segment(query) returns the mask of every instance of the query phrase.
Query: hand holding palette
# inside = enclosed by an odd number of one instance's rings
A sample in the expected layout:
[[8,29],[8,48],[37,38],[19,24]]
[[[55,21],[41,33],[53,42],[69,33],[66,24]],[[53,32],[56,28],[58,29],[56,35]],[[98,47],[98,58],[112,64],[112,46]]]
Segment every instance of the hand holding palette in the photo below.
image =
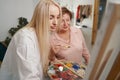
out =
[[83,79],[85,75],[85,71],[86,67],[85,65],[80,65],[80,64],[69,61],[58,61],[51,63],[51,64],[48,69],[48,73],[49,77],[53,80],[55,79],[60,80],[78,80]]

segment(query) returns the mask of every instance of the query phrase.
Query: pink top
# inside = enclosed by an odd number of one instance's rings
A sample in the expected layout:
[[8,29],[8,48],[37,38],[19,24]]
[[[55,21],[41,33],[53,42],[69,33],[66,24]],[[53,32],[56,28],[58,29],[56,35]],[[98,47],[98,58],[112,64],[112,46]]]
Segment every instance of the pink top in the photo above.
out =
[[58,58],[61,57],[66,60],[73,61],[79,63],[81,63],[82,59],[83,56],[84,58],[86,63],[90,62],[89,61],[89,59],[90,55],[85,43],[85,41],[83,37],[82,33],[80,29],[74,27],[70,27],[71,31],[70,36],[71,34],[70,39],[70,43],[67,41],[58,36],[57,33],[53,34],[51,37],[50,42],[53,49]]

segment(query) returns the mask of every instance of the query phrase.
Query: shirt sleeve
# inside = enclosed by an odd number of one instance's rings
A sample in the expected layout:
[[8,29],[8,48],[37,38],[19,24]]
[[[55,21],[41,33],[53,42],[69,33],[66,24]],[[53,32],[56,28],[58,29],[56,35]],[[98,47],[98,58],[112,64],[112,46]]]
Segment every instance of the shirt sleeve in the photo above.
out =
[[19,42],[17,43],[16,44],[16,54],[17,52],[16,57],[16,68],[15,66],[16,70],[15,68],[16,75],[18,79],[16,80],[42,80],[42,72],[41,68],[42,69],[40,64],[40,60],[39,56],[40,57],[37,53],[36,51],[35,53],[35,46],[32,40],[33,39],[31,39],[28,37],[24,37],[16,42]]
[[83,49],[82,56],[84,57],[86,65],[87,63],[88,65],[90,58],[90,54],[85,42],[83,35],[80,29],[79,32],[81,36]]

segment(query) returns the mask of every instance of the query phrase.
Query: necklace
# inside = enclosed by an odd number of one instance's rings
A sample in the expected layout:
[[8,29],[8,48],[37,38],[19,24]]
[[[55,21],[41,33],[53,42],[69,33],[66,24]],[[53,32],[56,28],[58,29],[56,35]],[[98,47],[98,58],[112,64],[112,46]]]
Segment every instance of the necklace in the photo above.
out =
[[[59,45],[63,48],[61,49],[66,49],[71,48],[71,45],[67,43],[66,44],[65,41],[63,45]],[[62,42],[63,42],[63,41],[62,40]]]
[[63,47],[67,48],[70,48],[72,46],[69,45],[67,45]]
[[69,36],[68,40],[63,39],[63,37],[59,35],[56,36],[59,38],[58,40],[63,43],[64,43],[64,44],[60,46],[64,49],[71,48],[71,43],[70,45],[71,41],[71,37],[69,32]]
[[70,48],[71,47],[70,43],[71,41],[69,40],[71,40],[69,35],[69,39],[68,42],[65,43],[64,47],[66,48]]

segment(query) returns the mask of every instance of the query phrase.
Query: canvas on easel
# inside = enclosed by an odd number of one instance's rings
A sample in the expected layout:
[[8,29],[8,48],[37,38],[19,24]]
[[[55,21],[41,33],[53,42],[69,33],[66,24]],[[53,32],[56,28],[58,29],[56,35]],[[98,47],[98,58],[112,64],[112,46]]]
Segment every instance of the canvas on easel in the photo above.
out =
[[95,44],[93,47],[93,49],[91,55],[91,61],[89,66],[88,65],[88,69],[90,67],[92,69],[89,69],[88,74],[88,80],[102,80],[106,79],[109,73],[109,72],[112,68],[114,62],[118,55],[120,51],[120,36],[119,38],[120,32],[120,9],[119,11],[120,7],[120,4],[118,4],[110,3],[107,9],[105,10],[107,10],[104,15],[101,23],[100,29],[98,31]]

